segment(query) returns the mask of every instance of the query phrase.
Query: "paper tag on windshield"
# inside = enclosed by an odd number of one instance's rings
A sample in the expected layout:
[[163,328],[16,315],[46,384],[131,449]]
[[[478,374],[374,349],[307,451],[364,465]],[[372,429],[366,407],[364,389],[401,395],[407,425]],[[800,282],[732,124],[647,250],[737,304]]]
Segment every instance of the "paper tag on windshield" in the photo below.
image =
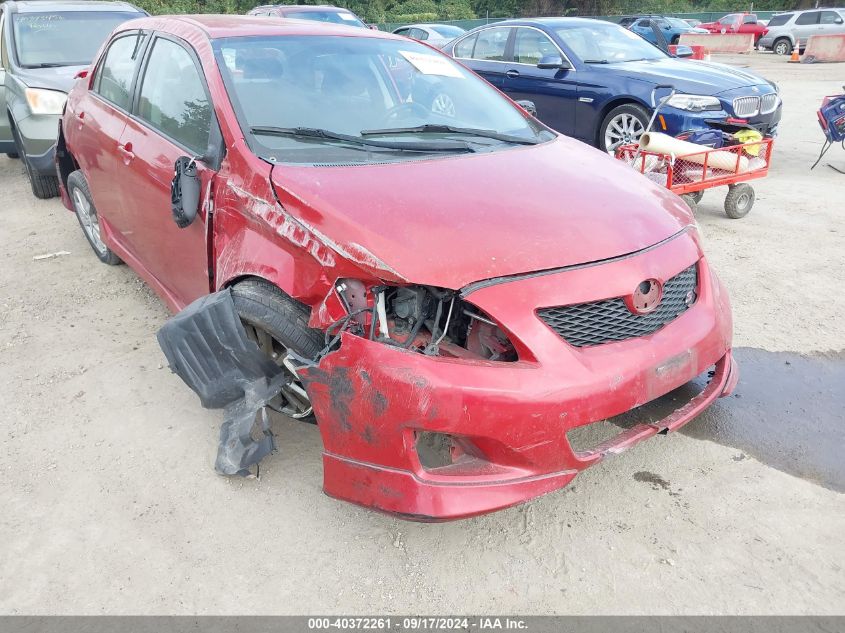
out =
[[350,14],[345,14],[341,12],[338,13],[339,17],[343,20],[350,21],[357,21],[356,17]]
[[420,72],[424,74],[463,78],[458,68],[453,65],[447,58],[438,56],[406,51],[399,51],[400,54]]

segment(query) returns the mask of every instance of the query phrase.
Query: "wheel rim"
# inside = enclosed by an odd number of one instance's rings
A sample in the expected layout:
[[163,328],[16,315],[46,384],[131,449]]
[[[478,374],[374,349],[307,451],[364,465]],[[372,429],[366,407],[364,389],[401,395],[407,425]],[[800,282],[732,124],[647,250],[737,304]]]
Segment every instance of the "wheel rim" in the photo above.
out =
[[281,389],[280,395],[269,403],[270,407],[294,419],[305,419],[313,413],[313,407],[299,377],[295,363],[287,348],[262,327],[257,326],[242,319],[242,323],[248,338],[257,344],[261,350],[275,362],[291,380]]
[[787,48],[786,43],[782,42],[777,45],[776,49],[776,53],[779,55],[785,55],[787,52]]
[[73,193],[73,202],[75,211],[81,222],[84,231],[94,247],[101,254],[106,252],[106,247],[101,238],[100,226],[96,212],[86,197],[81,192],[78,188],[74,188]]
[[746,193],[742,193],[738,198],[736,204],[737,208],[742,211],[747,207],[750,201],[750,195]]
[[438,93],[432,102],[431,111],[436,114],[451,117],[455,117],[455,108],[454,103],[450,96],[444,93]]
[[609,122],[604,134],[605,147],[608,153],[613,153],[618,146],[637,142],[642,135],[645,129],[643,124],[635,115],[628,113],[622,113],[612,118]]

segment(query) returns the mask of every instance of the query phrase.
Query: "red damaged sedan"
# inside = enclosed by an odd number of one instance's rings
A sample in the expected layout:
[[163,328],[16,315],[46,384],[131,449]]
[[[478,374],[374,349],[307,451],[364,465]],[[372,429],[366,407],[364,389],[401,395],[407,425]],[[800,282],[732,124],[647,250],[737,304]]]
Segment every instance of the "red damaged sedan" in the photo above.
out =
[[[127,263],[158,292],[184,327],[181,352],[165,349],[172,367],[199,393],[205,406],[226,406],[229,428],[221,437],[218,472],[242,474],[273,448],[265,404],[298,419],[317,421],[323,439],[324,491],[334,497],[416,520],[451,520],[501,509],[564,486],[581,470],[654,434],[677,429],[735,386],[738,371],[731,355],[731,317],[728,296],[703,256],[694,218],[679,198],[597,150],[551,131],[470,71],[426,45],[374,31],[265,18],[206,16],[138,19],[121,25],[68,97],[56,157],[65,206],[74,211],[97,257],[107,264]],[[647,404],[703,374],[707,386],[660,421],[645,420],[585,447],[571,443],[572,432]],[[241,424],[256,425],[264,415],[264,443],[253,444]]]

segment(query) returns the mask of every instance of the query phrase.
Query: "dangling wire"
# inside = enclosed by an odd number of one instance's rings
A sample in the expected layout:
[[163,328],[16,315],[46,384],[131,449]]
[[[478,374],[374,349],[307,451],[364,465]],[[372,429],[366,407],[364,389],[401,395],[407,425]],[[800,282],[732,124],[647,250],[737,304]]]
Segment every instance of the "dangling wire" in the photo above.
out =
[[[828,150],[832,147],[833,143],[832,141],[828,141],[826,140],[818,157],[814,164],[811,166],[810,170],[814,169],[822,159]],[[843,145],[845,145],[845,141],[843,141]]]

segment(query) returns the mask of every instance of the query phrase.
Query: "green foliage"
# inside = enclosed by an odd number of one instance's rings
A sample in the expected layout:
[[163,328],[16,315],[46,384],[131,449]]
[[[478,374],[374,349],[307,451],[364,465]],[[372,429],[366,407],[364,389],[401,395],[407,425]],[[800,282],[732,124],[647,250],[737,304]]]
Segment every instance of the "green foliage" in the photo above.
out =
[[[580,15],[585,16],[649,13],[665,14],[707,12],[731,12],[750,8],[751,0],[335,0],[338,5],[348,8],[370,23],[401,23],[442,21],[528,16]],[[256,6],[273,0],[136,0],[139,5],[152,14],[215,13],[242,14]],[[791,9],[807,4],[808,0],[753,0],[755,10],[764,11]],[[294,0],[305,4],[328,3],[333,0]]]

